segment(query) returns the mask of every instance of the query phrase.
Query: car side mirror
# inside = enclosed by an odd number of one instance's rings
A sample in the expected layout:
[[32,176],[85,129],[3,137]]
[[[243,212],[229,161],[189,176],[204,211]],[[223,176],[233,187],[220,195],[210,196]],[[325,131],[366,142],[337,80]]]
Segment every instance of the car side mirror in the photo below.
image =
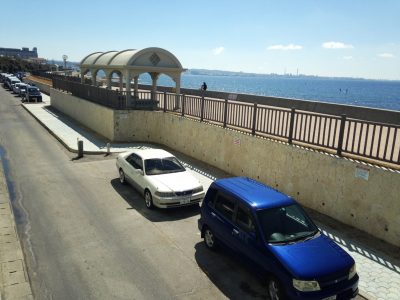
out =
[[140,171],[138,171],[140,175],[144,176],[142,175],[144,175],[144,171],[140,169],[138,170]]

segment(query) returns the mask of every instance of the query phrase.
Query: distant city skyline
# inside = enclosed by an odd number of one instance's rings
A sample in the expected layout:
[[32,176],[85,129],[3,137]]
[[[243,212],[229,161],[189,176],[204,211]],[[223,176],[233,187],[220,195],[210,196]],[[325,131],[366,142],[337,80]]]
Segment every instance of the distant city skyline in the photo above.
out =
[[[62,55],[67,54],[70,61],[78,62],[91,52],[156,47],[165,48],[176,56],[186,69],[203,69],[265,74],[275,73],[300,74],[333,77],[354,77],[372,79],[400,80],[400,4],[399,0],[355,0],[351,1],[339,0],[319,1],[315,0],[291,1],[254,0],[250,2],[229,0],[193,2],[181,0],[144,2],[123,0],[112,2],[101,0],[95,2],[74,0],[66,1],[39,0],[23,2],[24,10],[33,14],[31,18],[16,18],[14,13],[3,13],[0,22],[0,47],[8,48],[37,47],[39,56],[51,60],[62,60]],[[3,12],[14,12],[20,9],[21,3],[8,1],[1,4]]]

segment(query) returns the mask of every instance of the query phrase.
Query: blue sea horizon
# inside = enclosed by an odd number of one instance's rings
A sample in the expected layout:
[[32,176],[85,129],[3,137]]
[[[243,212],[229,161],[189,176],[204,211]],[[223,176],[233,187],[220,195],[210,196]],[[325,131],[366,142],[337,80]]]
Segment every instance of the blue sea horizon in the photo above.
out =
[[[182,73],[181,88],[199,89],[203,82],[207,82],[208,90],[256,95],[299,99],[350,105],[400,111],[400,81],[357,79],[327,78],[294,76],[290,77],[244,76],[195,75]],[[158,85],[165,86],[175,86],[175,84],[169,76],[161,75],[158,81]],[[151,84],[150,76],[144,74],[140,76],[140,83],[145,84]]]

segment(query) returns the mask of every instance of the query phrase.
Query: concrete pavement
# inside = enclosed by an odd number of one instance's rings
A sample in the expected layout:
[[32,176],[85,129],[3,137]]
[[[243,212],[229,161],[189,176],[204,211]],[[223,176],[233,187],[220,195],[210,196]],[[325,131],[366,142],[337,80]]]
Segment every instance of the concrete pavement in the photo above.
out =
[[[361,297],[369,299],[391,299],[396,300],[400,299],[400,249],[373,238],[364,233],[342,224],[316,212],[310,212],[312,217],[323,231],[351,254],[356,261],[360,280],[359,286]],[[76,152],[78,148],[77,143],[77,139],[83,140],[84,150],[87,153],[107,153],[107,143],[99,136],[87,129],[83,128],[67,117],[54,110],[49,106],[50,100],[48,96],[43,95],[44,103],[26,103],[22,106],[33,116],[70,151]],[[143,145],[139,143],[132,143],[128,144],[111,144],[110,152],[122,152]],[[6,207],[4,212],[12,213]],[[16,299],[9,296],[7,299]],[[0,239],[0,243],[3,243],[3,239]],[[19,253],[17,249],[15,253]]]

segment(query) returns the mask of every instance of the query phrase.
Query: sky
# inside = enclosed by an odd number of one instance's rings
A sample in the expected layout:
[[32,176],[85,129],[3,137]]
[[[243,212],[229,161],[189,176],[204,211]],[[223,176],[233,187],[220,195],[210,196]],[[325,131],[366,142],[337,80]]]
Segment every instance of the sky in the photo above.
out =
[[91,52],[156,47],[163,48],[173,53],[186,69],[196,68],[259,73],[286,73],[338,77],[355,77],[378,79],[400,80],[400,0],[234,0],[176,0],[162,1],[116,0],[112,1],[96,0],[56,0],[15,1],[1,1],[0,36],[0,47],[14,48],[37,47],[39,56],[48,59],[62,60],[62,55],[68,55],[68,60],[78,62]]

